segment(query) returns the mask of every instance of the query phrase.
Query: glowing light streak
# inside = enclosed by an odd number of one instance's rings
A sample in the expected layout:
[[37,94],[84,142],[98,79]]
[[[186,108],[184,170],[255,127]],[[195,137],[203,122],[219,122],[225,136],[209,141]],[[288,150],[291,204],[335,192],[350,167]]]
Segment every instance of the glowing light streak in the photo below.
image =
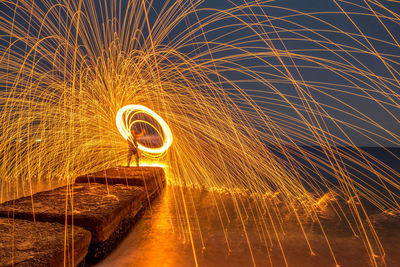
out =
[[[124,138],[124,139],[128,140],[129,136],[131,136],[131,130],[134,124],[140,121],[136,120],[133,120],[134,115],[140,113],[146,114],[152,117],[161,126],[162,130],[162,136],[163,145],[158,148],[150,148],[138,143],[138,149],[149,153],[156,154],[160,154],[164,152],[172,145],[173,139],[172,133],[168,125],[157,113],[146,107],[141,105],[127,105],[119,110],[116,116],[116,124],[119,131]],[[157,128],[152,125],[153,129],[158,129]],[[140,122],[144,122],[141,119]]]

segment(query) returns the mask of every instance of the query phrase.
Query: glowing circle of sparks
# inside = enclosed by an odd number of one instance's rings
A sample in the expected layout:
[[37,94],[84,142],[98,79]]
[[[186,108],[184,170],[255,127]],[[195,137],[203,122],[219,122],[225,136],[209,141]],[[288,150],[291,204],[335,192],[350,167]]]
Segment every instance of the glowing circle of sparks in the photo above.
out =
[[167,123],[156,113],[150,109],[144,106],[140,105],[135,105],[131,104],[133,105],[128,105],[121,108],[118,112],[116,116],[116,124],[119,131],[124,138],[124,139],[128,140],[129,136],[131,135],[130,130],[132,126],[136,121],[130,119],[136,114],[141,113],[146,114],[154,119],[160,125],[163,132],[163,138],[162,136],[163,144],[161,147],[154,148],[150,148],[142,145],[138,142],[138,149],[149,153],[156,154],[160,154],[166,151],[171,145],[173,140],[172,133]]

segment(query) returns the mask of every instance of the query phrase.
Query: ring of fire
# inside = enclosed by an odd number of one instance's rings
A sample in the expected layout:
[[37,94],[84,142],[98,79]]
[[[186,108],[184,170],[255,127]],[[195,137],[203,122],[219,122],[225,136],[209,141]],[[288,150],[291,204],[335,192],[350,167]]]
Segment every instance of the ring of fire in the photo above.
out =
[[142,113],[146,114],[154,119],[160,125],[163,132],[162,140],[164,144],[160,147],[156,148],[151,148],[141,145],[143,144],[138,144],[138,149],[149,153],[156,154],[160,154],[166,151],[171,145],[173,140],[172,133],[167,123],[156,113],[150,109],[144,106],[140,105],[135,105],[131,104],[133,105],[128,105],[121,108],[118,112],[116,116],[116,124],[119,131],[123,137],[127,140],[131,134],[130,132],[131,126],[137,122],[134,120],[130,120],[134,115],[138,113]]

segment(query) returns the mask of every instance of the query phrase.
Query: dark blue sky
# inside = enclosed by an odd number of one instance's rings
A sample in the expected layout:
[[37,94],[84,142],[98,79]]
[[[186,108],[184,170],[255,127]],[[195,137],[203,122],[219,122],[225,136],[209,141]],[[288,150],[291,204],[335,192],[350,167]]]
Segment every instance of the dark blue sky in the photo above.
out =
[[[372,80],[344,70],[346,77],[342,77],[342,73],[335,73],[322,67],[318,70],[314,68],[306,68],[313,65],[306,61],[295,60],[299,70],[288,67],[295,79],[300,79],[299,72],[304,80],[313,85],[320,83],[330,83],[338,85],[331,85],[321,93],[312,90],[311,94],[317,102],[324,105],[329,115],[335,118],[342,128],[355,144],[361,146],[373,146],[377,145],[372,139],[386,146],[397,146],[399,142],[382,128],[390,131],[395,134],[400,133],[400,126],[395,118],[400,118],[398,93],[399,85],[394,78],[400,80],[399,69],[400,47],[395,43],[400,41],[400,31],[399,20],[388,11],[369,2],[375,12],[388,17],[381,20],[393,36],[394,41],[366,4],[362,1],[336,2],[349,14],[350,20],[332,0],[313,0],[303,1],[289,0],[266,2],[262,10],[253,7],[252,12],[269,16],[274,27],[291,30],[303,27],[316,30],[322,37],[306,31],[301,32],[304,36],[320,41],[326,38],[338,45],[326,45],[331,49],[338,49],[338,46],[343,47],[349,51],[333,53],[318,45],[304,40],[288,40],[292,38],[299,38],[298,35],[282,31],[279,37],[283,39],[287,50],[296,51],[300,54],[319,58],[324,62],[331,60],[335,61],[336,68],[342,64],[353,66],[371,75],[377,75],[391,80],[383,83],[383,78]],[[243,82],[240,87],[249,90],[259,104],[267,110],[271,110],[296,117],[297,115],[289,108],[281,107],[280,97],[273,96],[271,90],[257,83]],[[297,95],[295,88],[289,83],[282,82],[271,82],[280,91],[292,97],[292,103],[301,104],[298,100],[294,99]],[[217,1],[207,0],[199,7],[221,9],[233,8],[233,4],[227,1]],[[396,14],[400,11],[400,3],[391,1],[380,1],[378,2]],[[325,120],[329,130],[333,135],[345,138],[341,131],[329,120]],[[221,42],[243,37],[250,32],[242,31],[217,40]],[[266,95],[272,98],[276,97],[276,106],[272,100],[268,103],[263,102],[261,98]],[[390,67],[386,66],[374,53],[376,52],[385,57]],[[283,49],[282,43],[276,39],[270,42],[278,49]],[[271,38],[276,38],[267,22],[265,28]],[[208,34],[209,40],[223,34],[223,31]],[[249,60],[240,62],[247,67],[258,63]],[[369,97],[389,103],[381,106]],[[269,62],[275,65],[280,64],[278,60],[270,57]],[[382,93],[396,94],[390,96],[393,100],[388,100]],[[288,18],[289,23],[279,19],[289,15],[295,15]],[[235,23],[235,19],[225,19],[226,24]],[[358,88],[348,88],[348,86],[359,87],[370,91],[364,92]],[[292,62],[287,58],[282,58],[286,65]],[[231,79],[238,79],[238,73],[233,73]],[[198,13],[200,17],[209,14],[205,11]],[[298,12],[310,14],[317,18],[311,18]],[[373,125],[365,120],[371,120],[380,125]],[[333,33],[326,30],[343,31],[343,33]],[[368,42],[360,35],[360,31],[368,38]],[[266,68],[265,71],[274,74],[274,71]],[[233,1],[238,5],[244,1]],[[352,34],[352,38],[348,37],[345,33]],[[391,44],[386,44],[379,40],[387,41]],[[220,25],[212,24],[208,28]],[[322,49],[322,51],[310,51],[316,49]],[[359,118],[365,115],[364,121]],[[362,50],[363,54],[354,50]],[[322,11],[324,14],[315,14]],[[262,42],[256,45],[263,46]],[[354,109],[361,113],[356,114]],[[335,93],[334,89],[340,89]]]
[[[298,69],[289,66],[288,69],[296,80],[304,79],[307,84],[317,87],[321,92],[311,89],[311,93],[315,100],[326,108],[328,114],[338,120],[355,144],[361,146],[374,146],[374,142],[362,135],[364,134],[386,146],[397,146],[400,142],[380,128],[380,126],[396,134],[400,133],[400,125],[395,118],[400,118],[399,105],[399,85],[394,78],[400,80],[399,69],[400,49],[396,42],[400,42],[400,28],[397,14],[400,10],[400,2],[390,1],[378,1],[395,14],[381,8],[368,1],[374,11],[386,16],[382,21],[393,35],[394,41],[363,1],[336,2],[345,10],[363,34],[369,37],[368,42],[361,36],[358,30],[344,14],[337,14],[342,10],[331,0],[279,0],[264,3],[262,8],[252,8],[251,12],[268,16],[270,22],[263,21],[263,28],[270,38],[270,42],[276,49],[284,50],[282,43],[273,32],[270,23],[279,30],[279,35],[288,51],[319,59],[322,64],[333,60],[336,67],[352,65],[369,74],[378,75],[387,79],[366,78],[348,71],[340,70],[344,73],[335,73],[315,64],[306,60],[294,59]],[[229,79],[235,80],[273,119],[279,120],[277,113],[294,117],[298,117],[291,109],[284,105],[281,98],[265,85],[250,81],[248,76],[238,73],[228,71],[221,73]],[[264,66],[257,60],[247,59],[238,62],[243,66],[265,73],[263,78],[267,79],[277,90],[286,94],[292,103],[301,105],[295,87],[272,67]],[[233,18],[227,18],[218,22],[212,23],[203,28],[208,32],[206,39],[223,43],[233,42],[254,33],[248,29],[235,31],[239,26],[216,30],[221,24],[233,25],[239,21]],[[200,11],[196,14],[202,19],[216,12],[205,9],[225,10],[244,3],[243,1],[205,0],[199,7]],[[166,44],[175,37],[185,31],[188,22],[192,25],[197,22],[196,17],[192,15],[174,29],[165,41]],[[332,40],[336,45],[325,44],[330,49],[346,48],[347,52],[330,53],[322,46],[313,42],[306,41],[305,37],[320,41]],[[268,51],[265,42],[253,42],[254,48],[247,48],[249,52]],[[376,99],[387,102],[382,107],[368,98],[365,92],[348,86],[363,88]],[[352,108],[381,125],[375,126],[351,115],[359,116]],[[344,137],[333,123],[327,120],[329,131],[338,137]],[[270,56],[267,63],[276,66],[286,74],[276,57]],[[392,74],[376,55],[372,47],[389,62]],[[194,57],[193,46],[182,47],[180,51]],[[152,7],[157,11],[161,10],[165,1],[155,0]],[[215,58],[235,53],[234,50],[214,54]],[[152,26],[156,18],[156,13],[150,11],[149,19]],[[316,30],[320,35],[305,30],[299,31],[302,27]],[[379,90],[390,95],[392,102],[380,93],[375,93]],[[291,65],[291,59],[282,56],[284,64]],[[251,10],[245,10],[234,13],[238,15],[249,14]],[[316,16],[312,18],[298,12],[302,12]],[[344,31],[342,33],[333,33],[326,30]],[[353,34],[354,39],[348,37],[345,33]],[[324,88],[325,83],[335,84]],[[378,40],[389,41],[388,45]],[[294,33],[286,30],[299,30]],[[365,51],[359,54],[356,49]],[[2,12],[11,13],[2,8]],[[383,136],[377,138],[374,133]],[[129,1],[123,0],[122,5]],[[277,80],[275,75],[282,77]],[[388,115],[389,110],[394,116]],[[257,27],[257,32],[263,32]],[[240,79],[247,80],[239,83]],[[266,103],[265,97],[270,98]],[[325,12],[317,15],[316,12]],[[349,75],[344,78],[342,74]],[[101,23],[103,18],[98,18]]]

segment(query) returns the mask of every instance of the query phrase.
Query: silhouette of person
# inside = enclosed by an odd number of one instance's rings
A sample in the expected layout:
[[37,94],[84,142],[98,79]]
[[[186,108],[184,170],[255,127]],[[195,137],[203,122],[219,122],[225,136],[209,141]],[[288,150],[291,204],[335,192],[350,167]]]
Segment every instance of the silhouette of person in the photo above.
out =
[[136,162],[136,166],[139,167],[139,157],[138,142],[138,138],[142,136],[146,133],[146,130],[144,129],[143,128],[139,134],[136,134],[135,130],[133,128],[131,131],[131,134],[127,140],[129,145],[129,148],[127,160],[127,166],[130,166],[130,162],[133,155],[135,155]]

